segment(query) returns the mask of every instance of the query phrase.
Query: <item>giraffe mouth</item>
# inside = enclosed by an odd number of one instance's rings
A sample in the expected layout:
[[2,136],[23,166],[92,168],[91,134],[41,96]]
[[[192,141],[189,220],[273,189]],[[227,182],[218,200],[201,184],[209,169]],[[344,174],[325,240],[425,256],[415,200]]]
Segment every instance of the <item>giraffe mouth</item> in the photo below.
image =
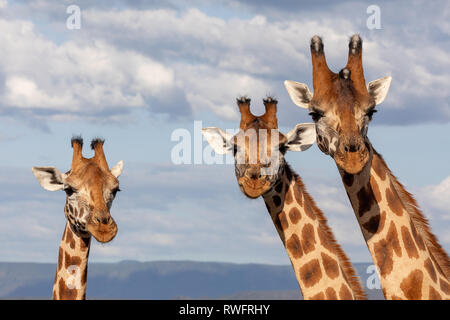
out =
[[88,230],[94,238],[99,242],[103,243],[107,243],[113,240],[117,233],[118,229],[116,224],[114,220],[111,218],[110,222],[107,224],[97,223],[99,224],[90,223],[86,226]]
[[368,162],[369,158],[369,152],[365,148],[360,152],[352,152],[354,153],[344,152],[346,153],[336,152],[334,155],[334,159],[337,165],[347,173],[350,174],[357,174],[361,172]]
[[255,199],[262,195],[263,194],[270,189],[270,183],[268,180],[264,179],[250,179],[244,176],[245,177],[240,178],[238,182],[239,186],[241,190],[248,198]]

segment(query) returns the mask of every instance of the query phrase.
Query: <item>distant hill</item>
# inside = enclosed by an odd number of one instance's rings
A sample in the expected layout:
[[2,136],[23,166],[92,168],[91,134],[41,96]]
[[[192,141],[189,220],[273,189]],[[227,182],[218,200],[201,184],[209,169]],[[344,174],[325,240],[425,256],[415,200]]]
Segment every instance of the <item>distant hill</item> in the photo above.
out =
[[[241,264],[206,262],[180,261],[159,261],[149,262],[124,261],[117,263],[95,263],[89,264],[87,295],[88,299],[244,299],[301,299],[301,295],[291,266],[281,266],[258,264]],[[56,264],[23,263],[0,263],[0,299],[51,299],[52,286],[56,268]],[[366,272],[368,263],[359,263],[355,264],[364,286],[368,276]],[[381,290],[366,290],[370,299],[384,299]]]

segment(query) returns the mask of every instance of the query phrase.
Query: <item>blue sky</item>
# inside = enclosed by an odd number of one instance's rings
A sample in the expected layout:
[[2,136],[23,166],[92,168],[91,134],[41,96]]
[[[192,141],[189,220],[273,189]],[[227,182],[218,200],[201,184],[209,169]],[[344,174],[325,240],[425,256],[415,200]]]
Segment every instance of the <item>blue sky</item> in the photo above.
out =
[[[0,122],[0,219],[0,261],[56,262],[58,245],[64,226],[64,194],[47,192],[40,187],[31,172],[33,165],[55,165],[61,170],[68,170],[71,159],[70,137],[81,133],[86,140],[99,136],[106,138],[105,149],[110,166],[123,159],[126,165],[120,179],[122,191],[114,202],[112,212],[119,225],[119,234],[112,243],[105,245],[94,244],[90,261],[185,259],[208,261],[253,262],[290,264],[261,199],[247,200],[237,188],[233,166],[173,165],[170,156],[175,143],[169,139],[174,129],[183,128],[193,131],[194,120],[201,120],[205,126],[236,128],[239,122],[235,100],[237,96],[245,94],[252,98],[255,113],[263,113],[262,98],[271,93],[279,99],[279,124],[285,133],[297,123],[311,121],[306,112],[291,103],[282,81],[289,79],[311,84],[309,40],[315,33],[323,36],[328,63],[335,72],[346,64],[348,37],[359,32],[364,39],[364,63],[367,82],[391,74],[393,79],[390,91],[371,124],[369,134],[373,145],[385,158],[391,169],[417,198],[442,244],[450,251],[449,227],[450,187],[450,111],[448,90],[450,63],[449,51],[450,9],[447,1],[424,2],[420,1],[334,2],[320,1],[308,4],[291,1],[186,1],[181,7],[174,1],[35,1],[1,1],[0,6]],[[371,261],[333,161],[314,147],[305,152],[288,154],[287,158],[327,216],[338,239],[353,261]],[[66,9],[69,4],[80,5],[82,26],[80,30],[68,30]],[[368,4],[377,4],[381,10],[381,29],[369,30],[366,25]],[[85,149],[85,156],[90,156],[92,151]]]

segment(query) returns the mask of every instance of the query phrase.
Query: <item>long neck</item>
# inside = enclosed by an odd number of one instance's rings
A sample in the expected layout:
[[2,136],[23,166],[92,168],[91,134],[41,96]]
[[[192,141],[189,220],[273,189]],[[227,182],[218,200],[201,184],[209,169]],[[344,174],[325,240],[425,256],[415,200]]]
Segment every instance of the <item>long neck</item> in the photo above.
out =
[[323,214],[316,206],[314,202],[307,192],[300,178],[285,164],[282,176],[274,188],[263,196],[272,219],[290,259],[304,299],[365,299],[365,294],[351,263],[336,241]]
[[371,154],[368,165],[358,175],[350,175],[339,169],[345,187],[373,260],[378,269],[381,283],[386,299],[450,299],[450,261],[447,255],[431,232],[427,220],[420,211],[416,202],[392,174],[381,156],[371,147]]
[[67,221],[63,236],[61,242],[60,241],[58,264],[53,289],[53,300],[84,300],[86,295],[87,271],[88,260],[91,237],[83,238],[74,233]]

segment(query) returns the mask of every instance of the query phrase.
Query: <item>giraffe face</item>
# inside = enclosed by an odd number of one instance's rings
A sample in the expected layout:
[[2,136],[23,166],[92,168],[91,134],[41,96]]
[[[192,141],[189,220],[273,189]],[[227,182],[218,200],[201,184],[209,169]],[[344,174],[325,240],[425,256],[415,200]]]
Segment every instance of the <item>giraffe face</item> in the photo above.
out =
[[63,174],[55,167],[33,167],[33,172],[43,188],[50,191],[64,190],[66,194],[66,202],[64,210],[67,219],[73,231],[80,236],[87,236],[92,235],[98,241],[103,243],[111,241],[117,233],[117,225],[110,213],[110,209],[117,192],[120,191],[118,178],[122,171],[123,165],[122,160],[114,167],[109,170],[107,166],[97,158],[87,159],[82,157],[72,163],[72,167],[67,173]]
[[100,242],[109,242],[114,238],[117,232],[117,226],[110,213],[110,209],[117,192],[119,191],[119,181],[111,172],[103,169],[95,163],[87,163],[87,164],[67,173],[64,183],[64,189],[66,196],[65,214],[68,220],[75,230],[83,232],[87,232],[94,236]]
[[366,164],[369,158],[369,150],[366,145],[368,126],[374,112],[375,103],[371,97],[359,95],[354,89],[351,80],[338,77],[333,80],[327,91],[329,93],[324,96],[315,95],[312,99],[309,108],[310,114],[316,124],[317,142],[320,150],[334,159],[339,167],[352,174],[360,172]]
[[270,129],[266,127],[262,121],[257,119],[244,130],[241,129],[233,138],[232,142],[233,146],[233,153],[235,160],[235,174],[241,191],[249,198],[256,198],[265,193],[272,188],[279,177],[281,165],[284,161],[285,144],[287,140],[286,136],[275,129]]
[[[239,132],[233,136],[229,135],[219,128],[206,128],[201,131],[216,153],[222,154],[232,152],[235,159],[235,173],[237,181],[241,191],[249,198],[256,198],[266,193],[275,186],[281,174],[284,167],[284,155],[288,150],[293,151],[303,151],[309,148],[315,142],[315,128],[314,124],[298,124],[286,135],[278,131],[276,123],[272,117],[267,117],[268,110],[265,115],[257,117],[253,116],[249,117],[243,117]],[[276,104],[276,101],[270,100],[272,104]],[[265,100],[266,109],[269,103]],[[238,104],[243,103],[239,99]]]
[[309,89],[307,85],[292,81],[285,81],[286,88],[293,102],[299,106],[308,109],[316,125],[318,147],[324,153],[331,156],[339,167],[349,174],[355,174],[361,172],[368,162],[370,155],[367,136],[368,126],[375,111],[375,106],[381,103],[386,96],[390,85],[391,77],[382,78],[371,82],[366,86],[362,69],[362,42],[358,35],[351,38],[349,45],[349,59],[346,67],[337,74],[330,71],[326,64],[322,40],[316,36],[311,39],[311,52],[313,60],[314,95]]

